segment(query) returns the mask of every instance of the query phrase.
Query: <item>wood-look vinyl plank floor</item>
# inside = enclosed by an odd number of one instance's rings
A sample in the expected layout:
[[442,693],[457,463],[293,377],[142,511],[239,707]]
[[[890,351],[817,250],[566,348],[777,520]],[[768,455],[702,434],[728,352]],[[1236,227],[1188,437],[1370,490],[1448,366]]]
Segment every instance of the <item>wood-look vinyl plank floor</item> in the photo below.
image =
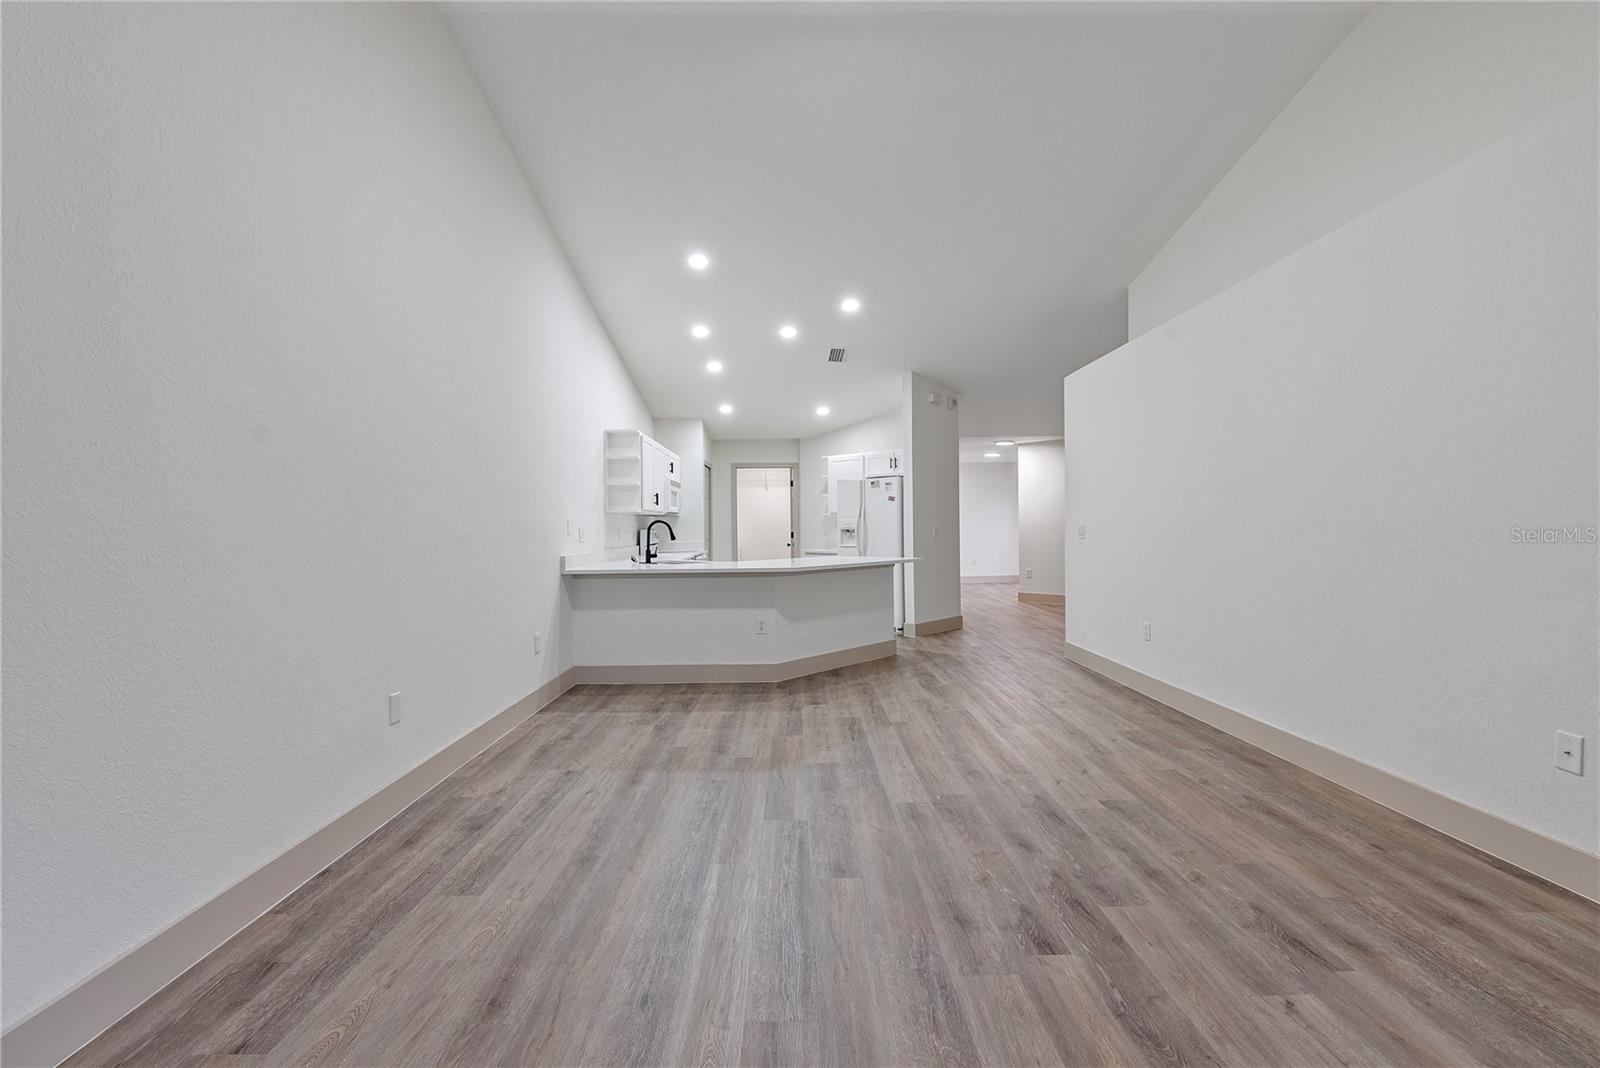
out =
[[899,658],[772,685],[580,687],[539,713],[71,1059],[73,1065],[906,1065],[1600,1065],[1600,909],[1072,664],[1063,657],[1060,608],[1018,604],[1011,585],[964,587],[965,630],[902,642]]

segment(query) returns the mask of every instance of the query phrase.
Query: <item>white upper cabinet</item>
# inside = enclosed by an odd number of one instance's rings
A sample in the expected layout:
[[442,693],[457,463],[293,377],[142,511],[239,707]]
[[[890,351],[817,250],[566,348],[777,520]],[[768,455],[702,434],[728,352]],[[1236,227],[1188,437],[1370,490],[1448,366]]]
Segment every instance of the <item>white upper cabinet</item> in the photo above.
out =
[[605,470],[607,511],[614,514],[654,515],[661,514],[678,514],[681,497],[681,463],[677,455],[641,432],[634,430],[607,430],[605,434]]
[[901,474],[901,452],[896,450],[865,453],[864,459],[865,477],[880,477]]

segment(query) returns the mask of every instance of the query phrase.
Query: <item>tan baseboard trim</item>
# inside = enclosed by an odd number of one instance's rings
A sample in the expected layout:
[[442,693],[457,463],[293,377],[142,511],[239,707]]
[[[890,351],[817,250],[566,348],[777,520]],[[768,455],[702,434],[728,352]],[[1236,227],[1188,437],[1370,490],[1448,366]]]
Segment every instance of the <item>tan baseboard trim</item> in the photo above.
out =
[[960,581],[964,584],[1016,584],[1019,579],[1017,575],[991,575],[989,576],[962,576]]
[[1024,603],[1065,606],[1065,594],[1040,593],[1019,591],[1017,598],[1019,602]]
[[961,614],[936,620],[932,620],[915,623],[907,622],[904,627],[906,637],[925,637],[963,628],[963,618]]
[[780,682],[816,673],[890,657],[897,656],[895,639],[773,664],[637,665],[581,666],[575,668],[577,685],[621,685],[678,683],[759,683]]
[[480,725],[331,822],[13,1026],[0,1040],[0,1063],[10,1066],[51,1066],[59,1064],[227,941],[495,742],[575,685],[575,671],[571,669]]
[[1600,857],[1437,792],[1429,788],[1206,699],[1067,642],[1067,657],[1075,663],[1240,739],[1490,855],[1591,900],[1600,901]]

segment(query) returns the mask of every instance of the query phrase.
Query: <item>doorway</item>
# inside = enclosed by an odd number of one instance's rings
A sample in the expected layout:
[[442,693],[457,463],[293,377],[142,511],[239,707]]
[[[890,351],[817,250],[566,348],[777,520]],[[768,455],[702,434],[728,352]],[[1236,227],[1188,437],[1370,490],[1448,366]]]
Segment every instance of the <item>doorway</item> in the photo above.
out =
[[794,465],[734,464],[734,486],[732,514],[734,535],[734,560],[776,559],[797,556],[797,471]]

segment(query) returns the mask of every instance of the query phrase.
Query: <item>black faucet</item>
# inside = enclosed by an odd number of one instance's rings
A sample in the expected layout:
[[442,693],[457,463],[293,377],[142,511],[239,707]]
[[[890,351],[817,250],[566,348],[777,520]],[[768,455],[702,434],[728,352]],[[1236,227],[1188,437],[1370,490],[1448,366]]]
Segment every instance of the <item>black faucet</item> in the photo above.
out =
[[644,546],[645,557],[644,563],[648,564],[653,562],[658,554],[654,549],[650,540],[651,533],[657,524],[666,526],[669,539],[675,540],[675,533],[670,523],[661,519],[652,521],[645,529]]

